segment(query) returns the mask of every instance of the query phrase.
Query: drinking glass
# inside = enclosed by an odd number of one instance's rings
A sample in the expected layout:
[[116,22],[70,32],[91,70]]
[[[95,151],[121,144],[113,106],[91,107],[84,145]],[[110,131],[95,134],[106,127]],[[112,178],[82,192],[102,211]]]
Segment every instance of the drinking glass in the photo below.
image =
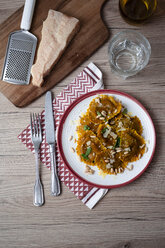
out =
[[117,33],[111,40],[109,44],[108,50],[109,56],[109,60],[112,71],[118,75],[123,77],[125,79],[130,76],[134,75],[140,71],[148,64],[151,52],[151,47],[149,41],[140,33],[136,31],[124,30],[124,31]]

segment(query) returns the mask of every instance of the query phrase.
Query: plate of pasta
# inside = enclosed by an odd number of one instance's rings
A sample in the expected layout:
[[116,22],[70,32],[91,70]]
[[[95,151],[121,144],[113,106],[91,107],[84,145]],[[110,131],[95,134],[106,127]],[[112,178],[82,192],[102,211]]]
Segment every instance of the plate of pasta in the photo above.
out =
[[154,154],[156,143],[156,135],[154,125],[149,114],[142,104],[130,95],[119,91],[111,90],[96,90],[88,93],[76,99],[68,108],[65,112],[62,118],[58,129],[57,140],[58,146],[62,160],[70,171],[80,180],[95,187],[110,188],[123,186],[137,179],[146,169],[150,163]]

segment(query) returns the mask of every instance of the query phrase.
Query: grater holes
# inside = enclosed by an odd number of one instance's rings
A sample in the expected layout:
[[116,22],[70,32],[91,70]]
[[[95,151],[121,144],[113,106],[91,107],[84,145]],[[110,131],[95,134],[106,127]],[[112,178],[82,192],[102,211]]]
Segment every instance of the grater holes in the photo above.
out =
[[27,81],[28,74],[29,72],[29,68],[31,57],[31,53],[23,51],[19,51],[11,49],[9,53],[8,61],[5,76],[5,78],[18,80],[23,81]]
[[33,46],[33,42],[27,41],[25,40],[11,39],[11,49],[16,49],[23,50],[27,51],[32,52]]

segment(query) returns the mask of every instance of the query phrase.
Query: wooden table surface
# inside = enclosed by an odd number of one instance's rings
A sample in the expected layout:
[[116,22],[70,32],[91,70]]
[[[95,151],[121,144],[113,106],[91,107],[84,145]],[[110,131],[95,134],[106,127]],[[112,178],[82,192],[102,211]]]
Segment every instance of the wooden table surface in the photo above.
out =
[[[141,72],[135,76],[126,80],[117,77],[111,73],[109,65],[107,52],[108,42],[103,46],[87,61],[56,86],[52,90],[55,97],[89,62],[93,61],[102,71],[106,88],[120,90],[130,94],[138,99],[146,108],[149,112],[155,125],[157,136],[157,142],[156,151],[152,162],[144,174],[136,181],[122,188],[112,189],[93,210],[90,210],[79,200],[63,185],[63,191],[61,196],[57,198],[52,197],[49,193],[50,179],[50,173],[48,169],[42,166],[42,174],[46,198],[46,202],[44,206],[39,208],[33,206],[32,201],[33,188],[35,176],[35,163],[33,154],[28,150],[18,141],[17,136],[29,123],[29,112],[41,112],[44,107],[45,94],[27,107],[20,109],[15,107],[0,93],[0,247],[3,248],[13,247],[20,248],[38,247],[43,248],[101,248],[165,248],[165,174],[164,170],[165,166],[165,143],[164,139],[165,133],[165,113],[164,109],[165,97],[165,45],[165,12],[164,8],[165,4],[164,0],[160,1],[155,15],[143,25],[135,27],[128,24],[120,17],[117,0],[108,0],[104,6],[102,13],[105,22],[109,29],[111,36],[124,29],[135,29],[141,32],[149,39],[152,49],[151,59],[147,67]],[[24,3],[24,0],[0,0],[0,22],[2,22],[18,8]]]

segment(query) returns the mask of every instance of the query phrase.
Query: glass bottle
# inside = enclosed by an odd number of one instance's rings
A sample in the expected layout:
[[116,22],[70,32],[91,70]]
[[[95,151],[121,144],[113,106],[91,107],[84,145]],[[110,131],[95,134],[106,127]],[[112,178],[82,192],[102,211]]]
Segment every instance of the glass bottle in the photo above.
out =
[[122,15],[129,21],[133,21],[133,23],[138,23],[142,22],[152,15],[156,8],[157,4],[157,0],[119,0],[119,5]]

